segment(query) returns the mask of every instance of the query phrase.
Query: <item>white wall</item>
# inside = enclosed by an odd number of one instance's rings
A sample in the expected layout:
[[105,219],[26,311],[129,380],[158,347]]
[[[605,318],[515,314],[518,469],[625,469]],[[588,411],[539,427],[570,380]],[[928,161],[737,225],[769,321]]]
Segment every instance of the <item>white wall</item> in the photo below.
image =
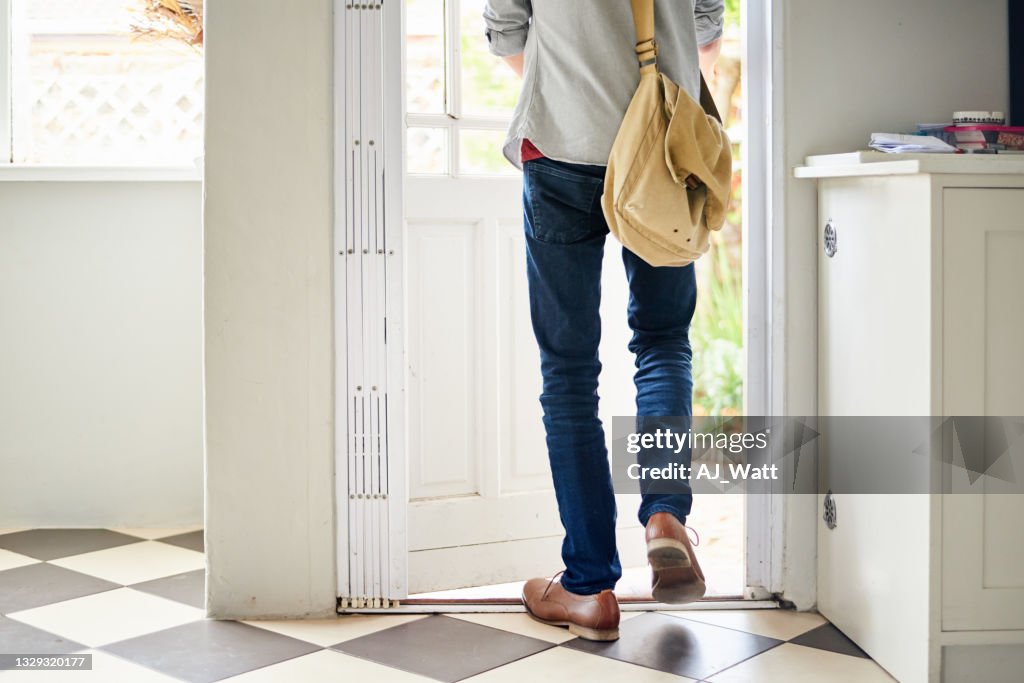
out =
[[[866,149],[870,133],[912,130],[915,123],[949,121],[955,109],[1005,110],[1008,105],[1008,43],[1005,31],[1008,0],[775,0],[782,33],[776,36],[776,98],[774,115],[781,174],[773,194],[776,205],[774,232],[784,238],[784,248],[774,255],[773,272],[776,300],[785,304],[785,317],[777,316],[773,339],[773,360],[777,373],[773,388],[777,409],[788,415],[811,415],[816,413],[816,297],[818,237],[816,187],[812,181],[792,179],[791,170],[810,155]],[[803,607],[813,604],[815,593],[813,563],[807,565],[807,544],[801,543],[784,555],[787,597]],[[787,538],[812,538],[820,512],[812,495],[787,499]]]
[[30,182],[11,180],[0,174],[0,527],[169,527],[199,524],[202,517],[201,263],[200,188],[199,182]]
[[[915,123],[950,120],[955,109],[1006,109],[1009,101],[1008,44],[1006,36],[1007,0],[775,0],[783,2],[784,16],[782,83],[785,97],[777,113],[783,124],[785,170],[801,165],[807,155],[866,149],[870,133],[912,130]],[[789,177],[784,182],[785,222],[787,242],[785,270],[790,309],[785,329],[786,366],[790,368],[785,409],[788,414],[799,415],[815,408],[813,362],[798,362],[813,356],[815,337],[809,331],[815,329],[814,288],[805,286],[816,276],[816,204],[814,183]]]
[[208,612],[217,617],[323,616],[334,613],[336,601],[333,453],[332,182],[332,13],[330,0],[305,0],[284,6],[274,0],[220,0],[207,4],[206,37],[205,331]]

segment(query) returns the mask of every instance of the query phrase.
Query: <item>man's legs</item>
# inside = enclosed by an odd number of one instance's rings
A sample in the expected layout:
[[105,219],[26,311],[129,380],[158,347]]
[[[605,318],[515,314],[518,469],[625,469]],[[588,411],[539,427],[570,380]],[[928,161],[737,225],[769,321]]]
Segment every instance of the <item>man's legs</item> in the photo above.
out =
[[[693,264],[683,267],[652,267],[624,247],[622,253],[630,290],[628,321],[634,333],[628,348],[636,355],[637,427],[639,432],[652,432],[658,428],[670,428],[677,432],[686,429],[688,421],[659,419],[686,416],[690,416],[692,403],[692,353],[688,336],[689,326],[696,306],[696,284]],[[691,508],[692,497],[687,486],[682,486],[680,491],[672,493],[644,493],[639,511],[640,523],[646,526],[651,515],[657,512],[668,512],[684,524]],[[690,465],[690,452],[687,447],[676,457],[675,461]]]
[[561,554],[566,567],[560,585],[575,595],[591,595],[612,588],[622,575],[615,543],[616,509],[603,427],[598,417],[598,377],[601,367],[598,355],[601,327],[599,310],[601,269],[607,227],[599,204],[605,168],[538,159],[524,164],[524,203],[527,267],[533,328],[540,349],[543,384],[542,403],[550,464],[561,520],[566,532]]
[[[678,434],[688,432],[692,398],[691,350],[687,333],[697,303],[694,266],[654,268],[624,248],[623,257],[630,288],[628,319],[634,334],[628,347],[636,354],[637,432],[649,433],[666,428]],[[642,500],[638,515],[645,528],[648,560],[652,568],[652,596],[659,602],[682,604],[700,599],[706,592],[706,583],[684,525],[693,503],[690,487],[682,481],[673,483],[670,491],[650,491],[653,481],[641,486]],[[672,462],[690,466],[690,448],[684,448],[677,455],[672,448],[663,453],[639,454],[640,464],[665,465]]]

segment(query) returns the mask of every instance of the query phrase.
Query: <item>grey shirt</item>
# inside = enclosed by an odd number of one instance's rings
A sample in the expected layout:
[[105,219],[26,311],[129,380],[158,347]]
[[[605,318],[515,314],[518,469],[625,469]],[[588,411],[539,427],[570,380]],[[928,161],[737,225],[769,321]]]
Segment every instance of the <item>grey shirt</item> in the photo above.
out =
[[[509,161],[521,168],[520,152],[522,139],[528,138],[544,155],[552,159],[583,164],[606,165],[617,131],[640,78],[634,49],[635,33],[629,0],[486,0],[484,15],[490,52],[501,57],[526,52],[523,85],[503,150]],[[698,47],[711,43],[722,35],[724,0],[655,0],[655,21],[659,68],[697,100],[700,92]]]

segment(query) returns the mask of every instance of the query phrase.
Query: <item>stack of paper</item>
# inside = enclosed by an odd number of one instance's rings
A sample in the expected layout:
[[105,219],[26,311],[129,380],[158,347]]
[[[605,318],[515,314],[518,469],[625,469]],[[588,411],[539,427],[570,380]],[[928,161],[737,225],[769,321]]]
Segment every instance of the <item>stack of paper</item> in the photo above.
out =
[[955,153],[958,149],[933,136],[912,135],[883,133],[874,133],[871,137],[870,147],[883,152],[892,153]]

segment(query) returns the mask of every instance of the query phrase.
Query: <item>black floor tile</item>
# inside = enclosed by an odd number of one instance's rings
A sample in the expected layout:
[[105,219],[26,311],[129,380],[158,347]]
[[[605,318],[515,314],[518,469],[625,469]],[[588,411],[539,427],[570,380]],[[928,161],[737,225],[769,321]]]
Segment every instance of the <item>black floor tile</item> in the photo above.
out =
[[450,683],[455,682],[553,647],[551,643],[445,616],[436,615],[380,631],[335,645],[332,649],[389,666]]
[[657,613],[648,613],[620,624],[620,640],[608,643],[588,641],[577,638],[561,646],[696,679],[702,679],[782,643],[783,641]]
[[43,562],[0,571],[0,614],[7,614],[118,588],[120,585]]
[[0,548],[41,560],[51,560],[143,541],[142,539],[105,529],[34,529],[31,530],[0,535]]
[[101,649],[156,671],[194,683],[209,683],[320,650],[319,646],[241,623],[230,621],[203,620],[104,646]]
[[831,623],[826,623],[800,635],[789,641],[795,644],[868,659],[868,655]]
[[201,609],[205,607],[205,570],[196,570],[194,571],[148,581],[132,585],[131,588],[193,606]]
[[0,652],[7,654],[65,654],[84,649],[86,646],[17,621],[0,616]]
[[173,536],[156,539],[157,541],[204,553],[204,533],[202,529],[197,531],[190,532]]

